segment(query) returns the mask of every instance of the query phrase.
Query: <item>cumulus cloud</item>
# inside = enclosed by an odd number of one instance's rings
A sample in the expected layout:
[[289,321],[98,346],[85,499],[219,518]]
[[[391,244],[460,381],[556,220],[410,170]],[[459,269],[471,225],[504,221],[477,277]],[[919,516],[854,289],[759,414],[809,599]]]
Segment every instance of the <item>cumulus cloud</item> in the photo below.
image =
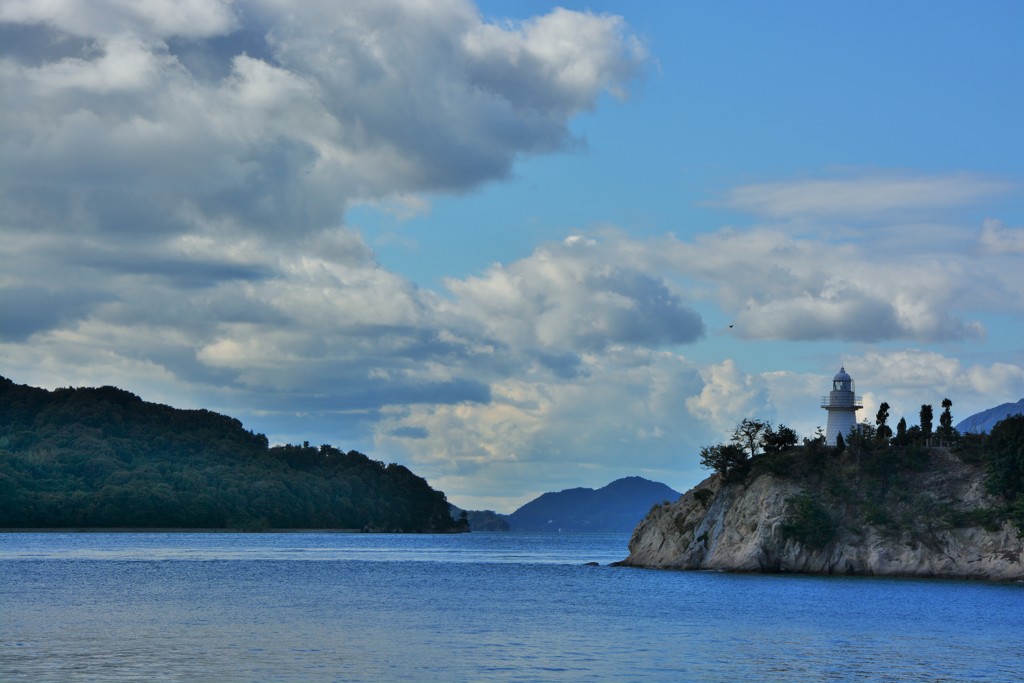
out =
[[648,345],[690,343],[700,338],[705,331],[701,318],[666,281],[625,263],[604,245],[575,236],[560,244],[550,244],[537,249],[530,257],[508,265],[494,265],[484,275],[461,280],[449,279],[445,285],[456,297],[460,308],[482,324],[495,337],[521,347],[529,347],[598,350],[612,344],[626,343]]
[[[0,317],[0,354],[17,380],[49,386],[121,384],[152,400],[255,418],[273,440],[304,440],[314,434],[415,462],[443,489],[466,494],[465,476],[494,498],[510,479],[530,472],[553,489],[638,473],[635,454],[644,453],[642,474],[679,483],[701,477],[694,463],[698,445],[722,438],[744,416],[778,419],[804,430],[820,423],[815,376],[747,369],[705,335],[705,317],[726,312],[743,342],[782,340],[855,342],[971,340],[984,335],[975,311],[1019,311],[1024,294],[1015,262],[1020,231],[989,219],[979,231],[946,222],[920,239],[921,223],[900,227],[907,249],[891,255],[849,236],[838,219],[873,217],[876,235],[893,234],[892,211],[958,206],[1003,192],[1008,184],[976,176],[881,176],[745,186],[726,195],[726,205],[770,217],[803,219],[799,239],[784,225],[704,232],[700,237],[633,238],[607,231],[543,243],[526,257],[445,281],[445,291],[427,291],[386,268],[344,216],[354,203],[381,207],[400,220],[428,211],[434,192],[466,192],[509,175],[523,156],[573,149],[572,117],[595,106],[606,92],[621,98],[646,63],[646,49],[620,17],[559,9],[519,22],[489,22],[466,0],[350,2],[108,0],[0,1],[0,86],[5,108],[0,124]],[[920,374],[966,392],[1011,392],[1020,388],[1020,369],[1010,364],[963,367],[919,356],[853,359],[891,371],[893,379],[863,373],[875,396]],[[702,363],[681,352],[703,343]]]
[[[398,200],[428,190],[465,190],[508,173],[519,155],[557,150],[573,142],[567,123],[575,113],[593,106],[602,90],[621,93],[645,60],[645,52],[619,18],[560,10],[519,24],[486,24],[471,4],[457,0],[425,4],[395,0],[371,3],[256,3],[9,2],[0,12],[8,39],[0,49],[0,70],[7,106],[2,131],[5,201],[35,230],[78,231],[84,223],[103,233],[190,232],[194,227],[187,217],[223,222],[281,237],[337,226],[351,202]],[[33,59],[18,47],[33,42]],[[78,46],[78,54],[66,54],[68,40]],[[135,213],[115,210],[124,205],[140,207]]]
[[686,417],[685,400],[700,390],[701,379],[694,364],[673,352],[614,347],[601,354],[583,357],[584,370],[568,380],[557,378],[536,364],[519,375],[497,379],[492,386],[492,400],[486,403],[417,406],[392,412],[382,421],[377,432],[378,448],[391,452],[403,452],[457,491],[466,477],[472,477],[475,490],[463,492],[467,499],[507,500],[504,509],[511,510],[544,490],[509,491],[506,481],[537,475],[553,489],[577,486],[582,479],[606,482],[639,471],[659,480],[702,477],[694,455],[700,442],[713,437],[707,428]]
[[913,339],[928,341],[978,338],[985,335],[980,322],[963,318],[960,312],[977,306],[976,294],[979,284],[991,279],[990,264],[971,259],[940,244],[921,248],[918,253],[879,253],[869,245],[834,243],[830,237],[796,239],[781,229],[755,228],[746,230],[726,229],[699,237],[690,242],[670,238],[657,245],[657,255],[668,268],[688,278],[711,284],[712,295],[736,318],[734,334],[751,339],[883,341],[890,339]]
[[699,395],[686,399],[686,407],[694,415],[712,425],[720,432],[725,432],[733,427],[744,417],[758,416],[763,414],[765,405],[764,387],[752,376],[740,372],[732,359],[726,359],[720,363],[703,368],[700,373],[703,381],[703,386]]
[[[6,111],[0,126],[0,198],[6,286],[29,300],[51,301],[50,314],[30,316],[22,306],[16,336],[47,333],[94,315],[92,330],[112,324],[186,330],[199,363],[223,370],[260,367],[272,358],[302,360],[307,369],[296,377],[315,376],[324,362],[358,355],[362,344],[375,345],[378,354],[445,355],[467,335],[436,319],[432,297],[378,266],[359,236],[341,225],[352,202],[374,202],[422,212],[422,193],[434,190],[464,191],[507,174],[519,156],[561,149],[573,142],[567,122],[606,91],[621,95],[646,58],[643,47],[618,17],[559,10],[518,23],[486,23],[472,4],[459,0],[426,4],[396,0],[372,3],[192,2],[59,1],[45,3],[11,1],[0,5],[0,78]],[[606,289],[627,303],[659,296],[656,285],[634,277],[630,283],[615,277]],[[415,373],[382,360],[374,372],[391,376]],[[339,340],[333,350],[300,340],[320,334]],[[77,285],[84,277],[95,284],[86,296]],[[249,369],[246,380],[256,383],[260,372]],[[380,332],[388,342],[366,342]]]

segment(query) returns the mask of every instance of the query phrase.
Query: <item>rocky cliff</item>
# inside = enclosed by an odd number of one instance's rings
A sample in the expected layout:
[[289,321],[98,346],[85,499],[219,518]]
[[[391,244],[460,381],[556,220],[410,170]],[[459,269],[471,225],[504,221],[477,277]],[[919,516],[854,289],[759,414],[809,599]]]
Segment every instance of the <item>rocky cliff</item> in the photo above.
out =
[[908,463],[891,454],[840,458],[820,453],[810,458],[796,449],[781,459],[755,467],[742,481],[724,482],[717,473],[669,505],[655,505],[635,529],[629,544],[630,556],[619,564],[637,567],[734,571],[973,578],[1000,580],[1024,580],[1024,545],[1016,527],[998,516],[999,504],[985,493],[983,468],[947,451],[930,451]]

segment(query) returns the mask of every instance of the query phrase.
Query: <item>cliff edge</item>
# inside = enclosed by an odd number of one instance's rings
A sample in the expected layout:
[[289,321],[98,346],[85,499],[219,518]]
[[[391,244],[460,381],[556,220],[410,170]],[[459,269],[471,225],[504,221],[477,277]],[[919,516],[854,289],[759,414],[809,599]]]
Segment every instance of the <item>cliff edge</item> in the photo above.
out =
[[999,502],[986,492],[984,468],[944,449],[913,454],[833,455],[827,450],[811,453],[797,447],[786,454],[762,459],[739,481],[725,481],[716,473],[671,504],[654,506],[634,530],[629,545],[629,557],[617,564],[635,567],[732,571],[965,578],[999,580],[1024,580],[1024,543],[1015,524],[1001,517]]

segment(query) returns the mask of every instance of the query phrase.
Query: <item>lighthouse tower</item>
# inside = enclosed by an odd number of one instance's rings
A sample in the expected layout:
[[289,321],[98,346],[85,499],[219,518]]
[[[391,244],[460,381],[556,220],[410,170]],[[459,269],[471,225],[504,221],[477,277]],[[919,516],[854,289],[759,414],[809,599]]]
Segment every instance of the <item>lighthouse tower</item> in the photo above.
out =
[[826,431],[826,444],[835,447],[838,434],[842,434],[846,440],[856,425],[856,411],[863,407],[861,398],[855,395],[854,383],[850,375],[846,373],[845,368],[841,367],[840,371],[834,377],[831,391],[828,396],[822,397],[821,407],[828,411]]

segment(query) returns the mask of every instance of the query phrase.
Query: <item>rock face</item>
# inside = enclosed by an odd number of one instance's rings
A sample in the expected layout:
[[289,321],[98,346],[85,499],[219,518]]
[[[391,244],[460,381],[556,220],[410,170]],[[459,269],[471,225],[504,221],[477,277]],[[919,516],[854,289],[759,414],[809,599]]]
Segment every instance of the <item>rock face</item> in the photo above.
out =
[[[905,475],[880,508],[866,502],[865,485],[850,481],[840,496],[828,494],[838,488],[835,478],[779,476],[768,472],[753,473],[743,482],[724,482],[715,474],[671,504],[654,506],[634,530],[629,545],[630,556],[618,564],[627,566],[673,569],[966,578],[1001,580],[1024,580],[1024,542],[1010,523],[976,522],[993,503],[985,494],[984,474],[979,466],[966,464],[947,452],[935,451],[925,469]],[[826,542],[801,543],[788,528],[801,496],[823,502],[822,513],[831,524],[831,532]]]

